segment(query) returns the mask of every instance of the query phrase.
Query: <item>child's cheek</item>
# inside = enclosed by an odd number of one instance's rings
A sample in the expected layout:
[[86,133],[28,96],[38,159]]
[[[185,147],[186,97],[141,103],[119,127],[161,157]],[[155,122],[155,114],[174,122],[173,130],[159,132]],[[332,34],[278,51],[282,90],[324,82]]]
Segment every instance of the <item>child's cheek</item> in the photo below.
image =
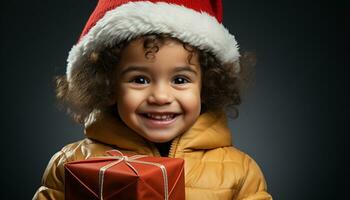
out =
[[126,98],[126,99],[130,100],[130,98],[137,98],[135,99],[145,98],[146,96],[146,92],[144,90],[130,89],[125,89],[123,93],[125,95],[123,96],[128,96],[124,98]]
[[192,90],[190,91],[185,92],[187,93],[183,93],[179,95],[178,94],[178,99],[183,108],[188,111],[195,112],[199,109],[200,109],[201,103],[200,93],[199,90]]
[[140,91],[130,89],[125,87],[121,87],[119,92],[118,97],[117,103],[121,104],[126,107],[130,109],[135,109],[134,107],[138,105],[144,96],[144,93]]

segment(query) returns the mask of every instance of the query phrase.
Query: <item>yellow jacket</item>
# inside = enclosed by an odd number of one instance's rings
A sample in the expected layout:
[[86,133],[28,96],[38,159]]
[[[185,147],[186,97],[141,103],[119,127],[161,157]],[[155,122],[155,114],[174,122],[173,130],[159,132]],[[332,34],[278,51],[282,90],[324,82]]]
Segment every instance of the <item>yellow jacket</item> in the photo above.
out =
[[[185,185],[186,199],[191,200],[270,200],[273,198],[266,192],[266,184],[262,172],[254,160],[246,154],[233,147],[231,143],[231,136],[230,131],[227,125],[227,119],[225,113],[203,113],[198,119],[194,125],[187,131],[173,140],[169,153],[169,157],[183,158],[185,161]],[[118,149],[125,153],[129,153],[146,154],[152,156],[161,156],[155,145],[135,133],[114,117],[109,114],[96,112],[90,117],[85,126],[85,133],[87,138],[68,145],[64,147],[52,157],[44,173],[42,181],[42,185],[37,191],[33,198],[38,200],[51,199],[64,199],[64,171],[63,164],[69,161],[86,159],[90,157],[105,155],[104,152],[111,149]]]

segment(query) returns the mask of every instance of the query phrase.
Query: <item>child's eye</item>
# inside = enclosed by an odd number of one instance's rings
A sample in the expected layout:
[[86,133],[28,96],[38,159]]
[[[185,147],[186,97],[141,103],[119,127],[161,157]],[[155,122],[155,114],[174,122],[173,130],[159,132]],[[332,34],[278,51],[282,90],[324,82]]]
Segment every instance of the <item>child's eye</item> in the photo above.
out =
[[142,76],[138,76],[134,78],[133,78],[130,82],[138,84],[148,84],[150,81],[146,78]]
[[177,84],[183,84],[191,82],[187,79],[188,78],[183,77],[177,77],[174,79],[174,83]]

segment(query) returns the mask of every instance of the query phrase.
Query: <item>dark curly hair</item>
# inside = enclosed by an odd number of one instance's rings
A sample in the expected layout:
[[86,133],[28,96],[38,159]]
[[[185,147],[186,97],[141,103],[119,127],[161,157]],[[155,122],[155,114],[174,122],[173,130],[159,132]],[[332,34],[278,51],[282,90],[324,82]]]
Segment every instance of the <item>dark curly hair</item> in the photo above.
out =
[[[220,63],[214,55],[209,50],[201,50],[166,34],[148,34],[137,37],[143,37],[145,56],[147,59],[154,56],[167,39],[173,39],[182,43],[184,48],[190,52],[188,59],[190,61],[194,53],[198,53],[198,57],[201,68],[202,74],[201,105],[201,113],[226,109],[228,116],[232,118],[238,118],[239,112],[237,106],[241,104],[241,98],[243,93],[254,79],[255,54],[249,53],[244,53],[241,57],[239,62],[224,64]],[[83,67],[79,67],[72,71],[71,81],[68,83],[66,75],[55,76],[57,105],[71,115],[76,122],[83,123],[85,119],[94,109],[107,111],[111,112],[119,118],[116,109],[116,105],[112,105],[112,97],[114,95],[114,88],[115,78],[113,77],[114,71],[119,62],[121,53],[123,49],[131,40],[123,41],[111,47],[108,47],[99,52],[94,52],[89,55],[88,61],[83,64]],[[240,65],[240,72],[234,72],[235,65]]]

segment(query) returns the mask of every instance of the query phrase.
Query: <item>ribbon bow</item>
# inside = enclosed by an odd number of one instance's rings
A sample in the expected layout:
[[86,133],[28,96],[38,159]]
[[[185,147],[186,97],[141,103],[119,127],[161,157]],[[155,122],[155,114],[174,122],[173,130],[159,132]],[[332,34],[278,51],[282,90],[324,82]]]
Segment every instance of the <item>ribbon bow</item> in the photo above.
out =
[[[106,170],[115,165],[119,164],[119,163],[124,161],[125,164],[129,167],[139,176],[139,175],[138,171],[129,163],[138,163],[156,166],[160,168],[163,176],[164,188],[164,200],[168,200],[168,181],[167,172],[165,166],[161,164],[157,163],[144,161],[138,160],[137,159],[145,157],[149,157],[146,155],[134,155],[129,157],[124,155],[121,151],[117,150],[112,150],[106,153],[112,155],[107,157],[117,159],[117,161],[112,162],[105,166],[99,169],[99,188],[100,200],[103,200],[103,188],[104,178]],[[117,156],[113,155],[109,152],[114,151],[120,154],[122,156]]]

